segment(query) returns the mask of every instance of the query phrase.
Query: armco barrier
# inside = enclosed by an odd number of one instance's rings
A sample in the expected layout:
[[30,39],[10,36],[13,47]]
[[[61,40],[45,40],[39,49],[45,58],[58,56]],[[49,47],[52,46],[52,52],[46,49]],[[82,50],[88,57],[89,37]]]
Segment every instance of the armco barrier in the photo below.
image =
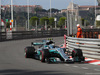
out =
[[100,59],[100,39],[96,39],[84,38],[80,38],[70,37],[66,37],[66,41],[67,47],[70,51],[74,49],[75,48],[77,48],[82,49],[83,53],[84,56],[92,58]]
[[12,39],[7,39],[7,32],[0,32],[0,41],[13,40],[24,39],[37,38],[49,37],[53,37],[62,36],[65,34],[67,34],[67,30],[46,30],[44,31],[13,31],[12,34]]

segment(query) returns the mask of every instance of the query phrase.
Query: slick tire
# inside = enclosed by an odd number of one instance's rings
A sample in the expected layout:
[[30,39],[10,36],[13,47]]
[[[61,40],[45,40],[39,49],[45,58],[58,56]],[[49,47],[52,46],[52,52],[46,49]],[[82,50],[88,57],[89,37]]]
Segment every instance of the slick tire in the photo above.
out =
[[47,49],[43,49],[42,51],[41,49],[40,56],[40,60],[41,62],[45,62],[45,59],[48,59],[50,56],[49,50]]
[[75,57],[83,57],[83,54],[81,49],[74,49],[72,52],[72,58]]
[[72,57],[75,61],[75,58],[78,58],[78,62],[84,61],[85,59],[85,57],[83,57],[83,54],[81,49],[74,49],[72,52]]
[[34,58],[35,50],[35,48],[30,46],[28,47],[26,47],[25,50],[25,58]]

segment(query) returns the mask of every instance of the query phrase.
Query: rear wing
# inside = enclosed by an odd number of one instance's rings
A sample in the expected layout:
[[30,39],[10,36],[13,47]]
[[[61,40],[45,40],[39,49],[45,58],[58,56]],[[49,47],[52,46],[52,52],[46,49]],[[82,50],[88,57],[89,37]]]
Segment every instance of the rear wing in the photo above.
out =
[[36,46],[46,44],[43,42],[31,42],[31,46],[32,45]]

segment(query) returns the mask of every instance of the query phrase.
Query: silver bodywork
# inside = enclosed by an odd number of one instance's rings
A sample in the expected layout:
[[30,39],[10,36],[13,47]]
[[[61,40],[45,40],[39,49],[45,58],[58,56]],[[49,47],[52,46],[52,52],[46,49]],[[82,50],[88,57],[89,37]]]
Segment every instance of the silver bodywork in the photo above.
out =
[[60,48],[60,50],[57,49],[57,50],[59,53],[63,58],[65,62],[68,61],[72,61],[72,59],[70,59],[70,56],[66,55],[63,50],[63,49]]

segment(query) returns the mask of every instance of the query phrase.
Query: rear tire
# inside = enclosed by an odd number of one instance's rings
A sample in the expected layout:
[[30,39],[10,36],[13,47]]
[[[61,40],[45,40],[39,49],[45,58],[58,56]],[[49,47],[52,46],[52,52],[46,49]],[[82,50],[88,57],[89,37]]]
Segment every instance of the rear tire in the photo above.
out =
[[33,47],[29,47],[31,46],[25,48],[25,58],[34,58],[35,50],[35,48]]

